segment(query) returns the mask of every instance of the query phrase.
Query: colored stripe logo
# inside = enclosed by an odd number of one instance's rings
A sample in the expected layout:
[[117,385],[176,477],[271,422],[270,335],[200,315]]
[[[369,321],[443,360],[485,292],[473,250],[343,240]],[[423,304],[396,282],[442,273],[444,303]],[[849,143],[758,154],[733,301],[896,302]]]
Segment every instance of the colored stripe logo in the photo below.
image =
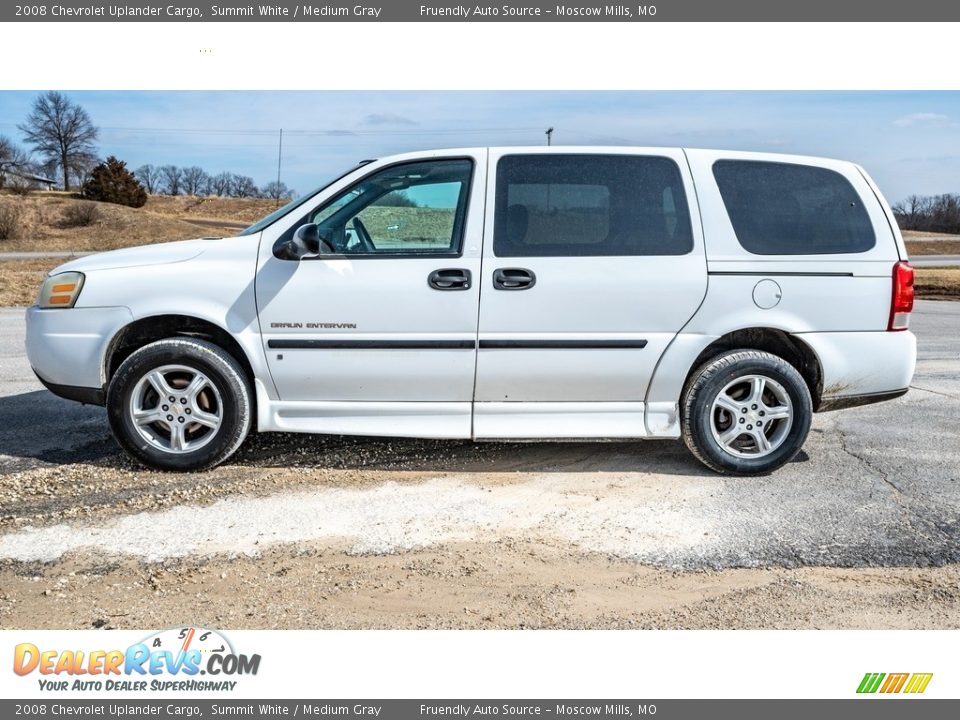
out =
[[919,694],[924,692],[933,677],[933,673],[871,673],[867,672],[864,676],[856,691],[859,694],[871,694],[875,693],[886,694]]

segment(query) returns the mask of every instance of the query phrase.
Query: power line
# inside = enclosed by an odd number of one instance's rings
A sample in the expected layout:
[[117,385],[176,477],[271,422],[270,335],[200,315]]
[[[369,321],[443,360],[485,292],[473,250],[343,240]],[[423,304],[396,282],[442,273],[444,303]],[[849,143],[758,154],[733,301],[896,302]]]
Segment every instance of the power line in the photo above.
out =
[[[542,129],[533,127],[501,128],[427,128],[384,130],[352,130],[343,128],[313,129],[285,129],[284,133],[289,136],[327,136],[332,137],[367,136],[372,137],[385,136],[424,135],[491,134],[505,134],[535,132]],[[170,134],[275,136],[278,129],[246,128],[163,128],[112,126],[96,126],[100,132],[145,133]],[[16,127],[18,123],[0,122],[1,127]]]

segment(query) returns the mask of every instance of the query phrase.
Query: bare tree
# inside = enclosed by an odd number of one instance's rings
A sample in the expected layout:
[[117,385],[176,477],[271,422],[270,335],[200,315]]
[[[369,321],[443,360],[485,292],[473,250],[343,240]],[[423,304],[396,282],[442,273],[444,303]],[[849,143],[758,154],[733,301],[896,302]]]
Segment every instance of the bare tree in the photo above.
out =
[[163,186],[167,194],[172,195],[179,195],[181,191],[183,176],[182,170],[178,167],[171,165],[166,165],[159,169],[163,182]]
[[40,164],[35,163],[31,166],[36,170],[38,174],[51,179],[55,178],[57,173],[58,163],[52,160],[48,160]]
[[291,198],[293,195],[293,191],[282,182],[272,181],[262,187],[261,193],[263,197],[277,200],[282,199]]
[[160,170],[151,164],[145,164],[136,169],[134,173],[138,180],[141,182],[148,193],[152,194],[159,190],[159,186],[162,180]]
[[892,208],[897,218],[898,224],[902,229],[948,233],[960,233],[960,195],[952,194],[943,194],[935,196],[919,196],[913,195],[898,203]]
[[206,185],[208,177],[207,173],[201,168],[197,166],[190,166],[192,167],[182,169],[182,183],[185,194],[195,196],[202,193]]
[[28,192],[33,186],[33,181],[26,176],[34,170],[26,153],[10,139],[4,136],[0,136],[0,188],[7,188],[19,194]]
[[72,176],[77,186],[82,187],[89,178],[92,171],[99,163],[99,159],[92,153],[79,153],[74,159],[71,169]]
[[209,189],[211,193],[220,196],[226,196],[230,194],[232,182],[232,175],[228,172],[221,172],[216,175],[209,178]]
[[236,174],[232,176],[231,184],[232,186],[232,196],[243,198],[250,197],[256,197],[259,192],[257,187],[252,178],[242,175]]
[[5,136],[0,136],[0,187],[3,187],[4,182],[4,178],[7,173],[19,172],[25,172],[29,170],[29,157],[24,151],[9,138]]
[[85,109],[71,101],[67,96],[55,91],[51,91],[38,96],[25,122],[18,126],[28,144],[32,146],[35,152],[58,167],[63,174],[64,190],[70,191],[70,178],[86,160],[95,155],[94,143],[98,136],[98,132]]
[[916,195],[911,195],[901,202],[894,205],[892,209],[898,217],[898,221],[903,229],[909,229],[918,224],[925,215],[927,215],[931,206],[931,198],[923,197]]

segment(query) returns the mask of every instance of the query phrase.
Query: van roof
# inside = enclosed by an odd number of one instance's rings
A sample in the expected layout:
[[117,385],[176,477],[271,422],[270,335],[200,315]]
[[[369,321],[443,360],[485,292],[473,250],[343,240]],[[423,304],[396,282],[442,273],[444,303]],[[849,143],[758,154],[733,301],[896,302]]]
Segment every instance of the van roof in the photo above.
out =
[[553,153],[615,154],[637,152],[649,153],[681,151],[690,154],[701,154],[736,159],[748,159],[800,163],[804,164],[813,163],[842,163],[857,164],[850,161],[824,156],[756,151],[673,146],[594,145],[519,145],[517,146],[494,146],[439,148],[408,152],[377,158],[381,161],[388,159],[413,157],[431,153],[442,155],[466,154],[483,150],[500,153],[544,154]]

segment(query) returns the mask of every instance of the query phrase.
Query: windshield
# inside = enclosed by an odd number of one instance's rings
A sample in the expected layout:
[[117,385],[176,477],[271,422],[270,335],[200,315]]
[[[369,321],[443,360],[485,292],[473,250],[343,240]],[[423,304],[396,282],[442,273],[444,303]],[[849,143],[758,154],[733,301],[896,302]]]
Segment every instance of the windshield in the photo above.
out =
[[335,178],[324,185],[308,193],[297,199],[291,201],[240,232],[236,236],[247,236],[260,232],[287,214],[309,201],[318,194],[364,165],[369,164],[373,160],[366,160],[335,177]]

